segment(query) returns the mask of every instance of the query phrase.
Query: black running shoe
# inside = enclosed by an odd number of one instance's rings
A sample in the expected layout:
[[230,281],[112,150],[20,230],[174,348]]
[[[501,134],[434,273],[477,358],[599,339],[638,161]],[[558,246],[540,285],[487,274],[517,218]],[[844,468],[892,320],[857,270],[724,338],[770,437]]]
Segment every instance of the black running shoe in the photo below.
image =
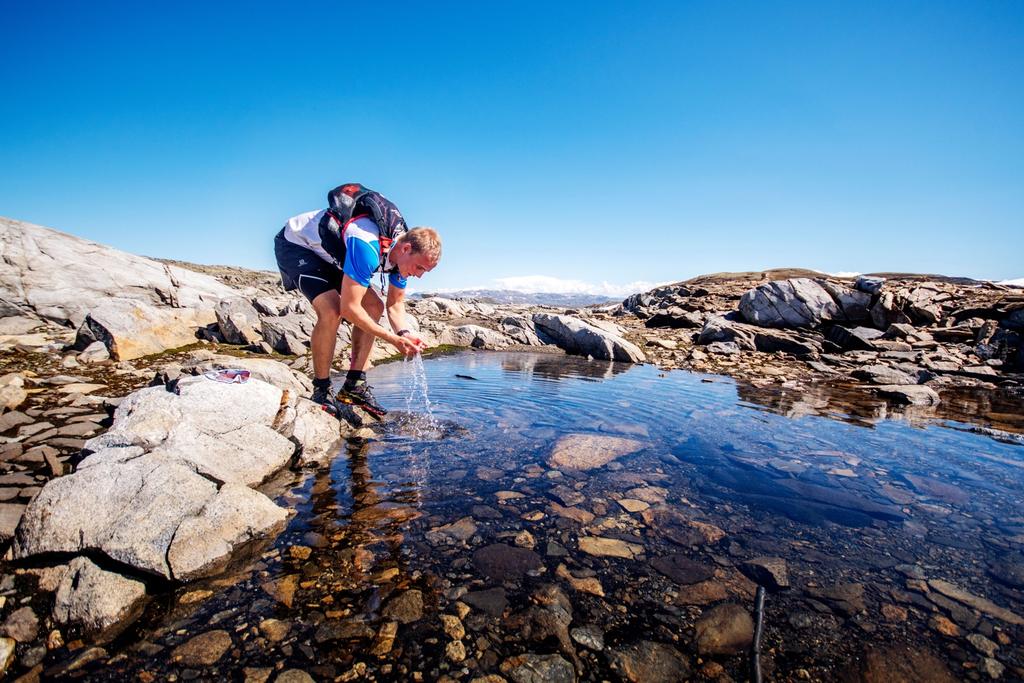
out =
[[362,382],[349,389],[344,388],[337,394],[337,400],[342,403],[358,406],[375,417],[381,418],[387,414],[387,410],[381,406],[373,395],[371,387],[367,383]]
[[339,416],[339,411],[334,398],[331,395],[330,387],[315,387],[311,399],[315,403],[320,404],[323,410],[336,418]]

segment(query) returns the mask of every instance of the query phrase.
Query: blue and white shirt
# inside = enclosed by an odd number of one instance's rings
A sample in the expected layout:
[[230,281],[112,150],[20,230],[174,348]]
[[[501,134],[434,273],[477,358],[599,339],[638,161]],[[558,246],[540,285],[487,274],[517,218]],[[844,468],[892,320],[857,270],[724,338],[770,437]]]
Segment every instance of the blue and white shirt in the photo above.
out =
[[373,274],[379,271],[388,272],[390,285],[400,289],[406,289],[407,279],[401,276],[388,257],[382,265],[380,259],[380,229],[370,217],[360,217],[349,222],[345,227],[342,234],[346,248],[344,263],[340,263],[323,248],[319,233],[319,222],[327,210],[321,210],[301,214],[288,220],[284,229],[284,236],[287,241],[311,250],[325,261],[332,264],[361,285],[370,287]]

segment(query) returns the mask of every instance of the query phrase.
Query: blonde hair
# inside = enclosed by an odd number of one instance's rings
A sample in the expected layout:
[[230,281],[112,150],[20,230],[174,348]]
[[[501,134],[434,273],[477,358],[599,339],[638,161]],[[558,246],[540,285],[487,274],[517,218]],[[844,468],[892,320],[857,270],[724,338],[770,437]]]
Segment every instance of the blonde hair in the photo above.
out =
[[425,254],[435,263],[439,261],[441,254],[441,240],[437,232],[432,227],[415,227],[404,235],[401,240],[410,244],[414,253]]

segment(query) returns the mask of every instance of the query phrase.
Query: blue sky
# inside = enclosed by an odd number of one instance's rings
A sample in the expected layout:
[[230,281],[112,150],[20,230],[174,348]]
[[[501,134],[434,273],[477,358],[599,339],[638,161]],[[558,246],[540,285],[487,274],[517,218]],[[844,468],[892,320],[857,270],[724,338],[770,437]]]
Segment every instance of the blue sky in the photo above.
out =
[[445,239],[445,258],[416,289],[522,284],[535,275],[618,290],[633,282],[666,282],[709,272],[799,265],[831,272],[902,270],[1002,279],[1024,277],[1024,5],[1019,2],[923,2],[365,3],[296,3],[6,3],[0,34],[0,214],[60,229],[139,254],[272,269],[272,235],[289,216],[324,206],[327,189],[354,179],[393,198],[411,223],[434,225]]

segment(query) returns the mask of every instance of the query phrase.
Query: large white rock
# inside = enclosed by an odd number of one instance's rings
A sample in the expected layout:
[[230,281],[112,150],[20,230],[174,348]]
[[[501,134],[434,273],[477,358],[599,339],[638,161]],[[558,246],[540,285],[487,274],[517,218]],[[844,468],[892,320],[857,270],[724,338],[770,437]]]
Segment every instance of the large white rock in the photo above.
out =
[[588,356],[597,359],[639,363],[647,361],[644,353],[635,345],[621,337],[605,330],[600,329],[572,316],[535,313],[533,317],[538,336],[547,341],[546,337],[561,348],[570,353]]
[[[50,481],[28,507],[18,529],[16,554],[21,557],[48,552],[99,552],[138,569],[171,578],[166,552],[180,525],[187,519],[203,518],[220,485],[256,485],[289,463],[296,446],[276,429],[282,406],[283,390],[254,378],[239,384],[225,384],[199,376],[180,379],[176,393],[159,386],[143,389],[127,397],[116,410],[113,425],[106,433],[87,442],[85,450],[96,451],[81,463],[77,473]],[[260,502],[253,504],[254,521],[266,518],[259,511],[270,501],[258,493]],[[264,529],[269,533],[274,526],[268,523]]]
[[174,429],[194,430],[212,435],[225,434],[254,423],[272,426],[282,403],[282,390],[270,384],[251,378],[247,383],[233,384],[221,383],[199,376],[182,378],[177,384],[177,392],[170,392],[161,386],[145,388],[131,394],[122,401],[115,412],[113,423],[108,431],[86,443],[86,450],[94,450],[114,446],[141,446],[149,450],[165,442]]
[[0,299],[18,303],[44,318],[77,328],[85,319],[88,312],[111,298],[129,299],[158,307],[211,310],[218,300],[241,294],[209,276],[166,264],[33,224],[0,217]]
[[289,514],[262,494],[242,485],[225,484],[205,506],[199,516],[185,520],[178,528],[167,552],[167,557],[173,577],[179,580],[186,581],[218,573],[225,568],[234,550],[240,545],[282,530]]
[[196,516],[216,493],[217,485],[186,466],[167,458],[142,456],[128,461],[96,465],[49,481],[30,503],[16,532],[14,548],[15,557],[23,558],[44,553],[80,553],[98,551],[115,560],[153,574],[172,578],[166,558],[167,550],[179,525],[186,519]]

